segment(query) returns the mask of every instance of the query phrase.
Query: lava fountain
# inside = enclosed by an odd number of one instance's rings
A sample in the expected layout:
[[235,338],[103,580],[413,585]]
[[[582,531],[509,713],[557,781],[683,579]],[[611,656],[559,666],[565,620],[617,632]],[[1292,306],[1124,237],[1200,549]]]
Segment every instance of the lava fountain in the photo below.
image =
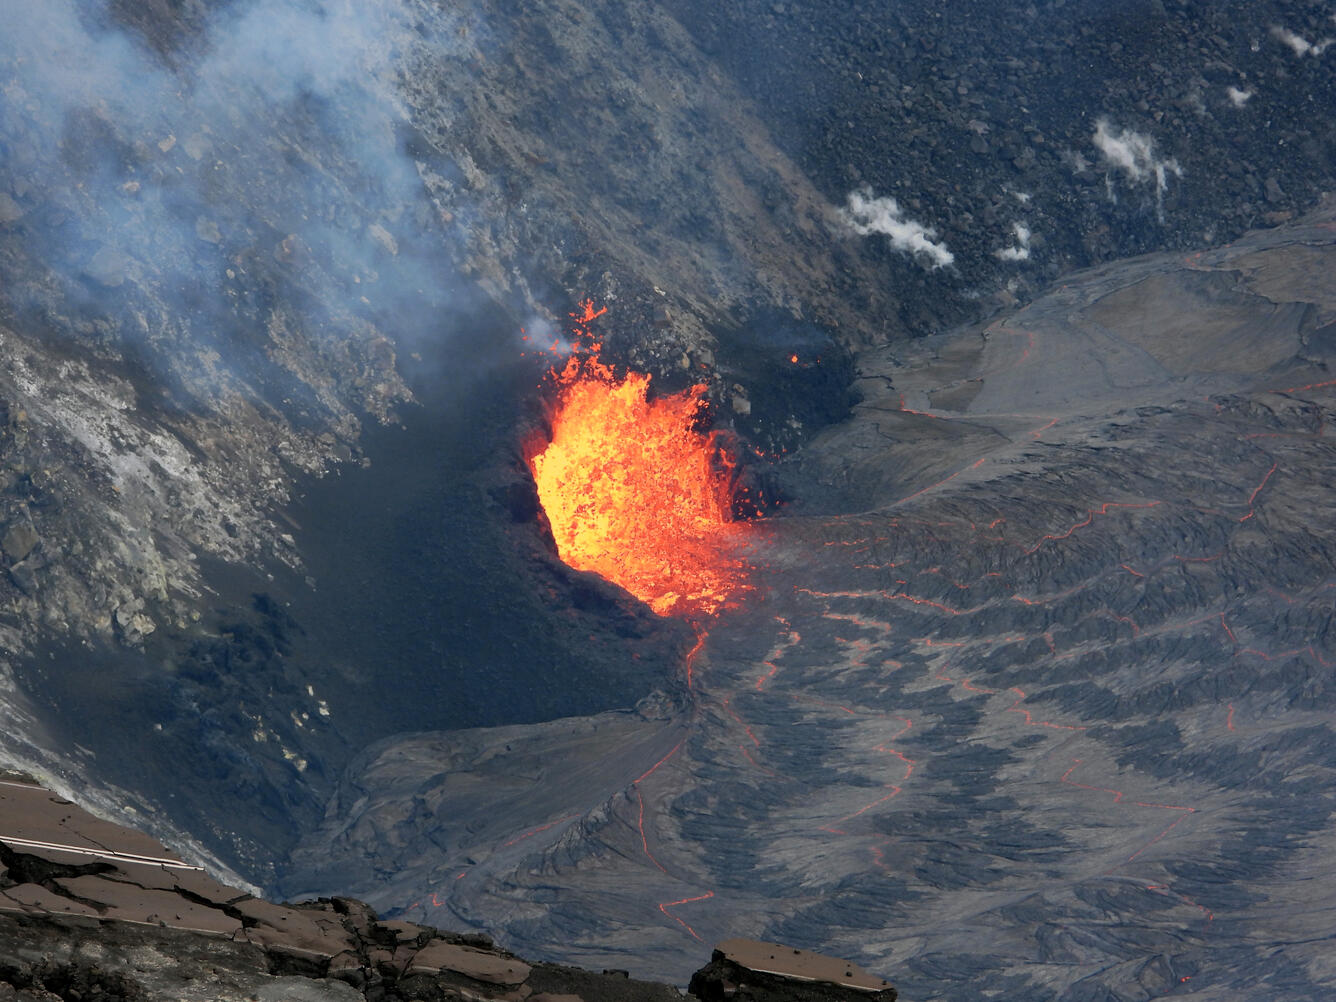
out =
[[573,314],[580,346],[552,376],[556,386],[549,441],[535,442],[526,455],[562,561],[576,569],[595,572],[649,604],[657,613],[696,617],[714,614],[745,588],[746,565],[740,555],[742,524],[732,522],[734,461],[716,433],[698,431],[706,387],[698,384],[682,392],[650,398],[650,375],[631,372],[620,378],[596,356],[601,345],[593,341],[587,324],[605,312],[586,300],[582,314]]

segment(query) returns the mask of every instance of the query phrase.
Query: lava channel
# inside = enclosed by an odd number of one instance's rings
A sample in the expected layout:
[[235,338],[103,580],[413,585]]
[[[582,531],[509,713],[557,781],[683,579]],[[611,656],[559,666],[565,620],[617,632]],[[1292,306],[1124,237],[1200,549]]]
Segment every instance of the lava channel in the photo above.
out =
[[550,416],[551,440],[533,442],[526,456],[561,559],[574,569],[595,572],[644,601],[660,615],[708,616],[731,604],[731,599],[746,588],[747,565],[741,557],[743,524],[732,522],[735,461],[716,433],[698,431],[707,387],[699,384],[679,393],[650,397],[650,375],[631,372],[620,378],[596,356],[601,346],[590,337],[587,324],[604,312],[585,302],[583,314],[574,314],[578,347],[552,375],[557,390]]

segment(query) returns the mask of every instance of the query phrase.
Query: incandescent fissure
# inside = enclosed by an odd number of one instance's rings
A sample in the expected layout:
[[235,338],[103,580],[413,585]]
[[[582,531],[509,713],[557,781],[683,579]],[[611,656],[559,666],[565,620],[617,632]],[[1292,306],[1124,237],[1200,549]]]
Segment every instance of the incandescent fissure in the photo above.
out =
[[606,311],[585,302],[582,314],[574,314],[578,348],[551,374],[557,392],[551,409],[551,440],[534,442],[526,454],[561,559],[576,570],[592,571],[628,590],[662,615],[708,616],[733,603],[746,586],[747,565],[742,555],[746,523],[731,521],[735,461],[716,433],[698,431],[707,388],[700,384],[681,392],[650,398],[650,375],[630,372],[621,378],[597,357],[600,346],[591,336],[588,324]]

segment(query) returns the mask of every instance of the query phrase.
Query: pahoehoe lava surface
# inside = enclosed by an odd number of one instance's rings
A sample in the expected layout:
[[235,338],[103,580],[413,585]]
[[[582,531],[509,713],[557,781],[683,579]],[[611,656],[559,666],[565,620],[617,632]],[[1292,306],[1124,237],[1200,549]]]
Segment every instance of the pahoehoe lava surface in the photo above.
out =
[[[825,948],[892,977],[906,998],[1143,998],[1164,995],[1316,997],[1336,990],[1330,926],[1333,646],[1332,378],[1324,332],[1336,316],[1336,212],[1326,210],[1288,229],[1257,233],[1210,253],[1151,256],[1077,275],[1025,309],[978,327],[862,356],[863,403],[786,465],[793,507],[754,526],[761,595],[713,622],[693,667],[690,705],[500,731],[417,737],[376,748],[347,779],[323,829],[300,852],[290,890],[348,889],[416,918],[489,927],[514,949],[681,980],[704,942],[738,934]],[[489,784],[524,796],[469,799]]]

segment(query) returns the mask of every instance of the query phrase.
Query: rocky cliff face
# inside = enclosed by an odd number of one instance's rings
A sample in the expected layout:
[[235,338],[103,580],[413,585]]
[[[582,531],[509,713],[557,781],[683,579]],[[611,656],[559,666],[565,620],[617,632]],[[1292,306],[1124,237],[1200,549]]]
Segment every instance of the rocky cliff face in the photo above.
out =
[[[0,5],[12,27],[0,42],[0,528],[4,754],[124,818],[138,818],[220,874],[287,893],[360,891],[382,909],[489,929],[528,952],[686,979],[701,939],[759,935],[914,969],[920,994],[994,988],[1044,992],[1189,990],[1212,964],[1320,991],[1325,975],[1303,951],[1265,953],[1309,919],[1300,907],[1253,940],[1215,933],[1265,894],[1289,895],[1321,813],[1319,773],[1328,661],[1323,483],[1331,310],[1328,214],[1294,222],[1332,182],[1326,14],[1308,5],[1156,3],[1112,13],[1084,3],[867,9],[857,5],[501,4],[90,1],[72,9]],[[714,624],[690,682],[680,668],[694,634],[556,560],[519,453],[543,422],[539,381],[574,303],[588,295],[610,306],[605,352],[672,389],[704,380],[715,420],[763,458],[749,470],[789,502],[757,532],[757,600]],[[1072,266],[1107,265],[1012,313]],[[1288,226],[1199,254],[1257,224]],[[1176,254],[1113,266],[1123,254],[1169,250]],[[1225,836],[1234,810],[1254,837]]]

